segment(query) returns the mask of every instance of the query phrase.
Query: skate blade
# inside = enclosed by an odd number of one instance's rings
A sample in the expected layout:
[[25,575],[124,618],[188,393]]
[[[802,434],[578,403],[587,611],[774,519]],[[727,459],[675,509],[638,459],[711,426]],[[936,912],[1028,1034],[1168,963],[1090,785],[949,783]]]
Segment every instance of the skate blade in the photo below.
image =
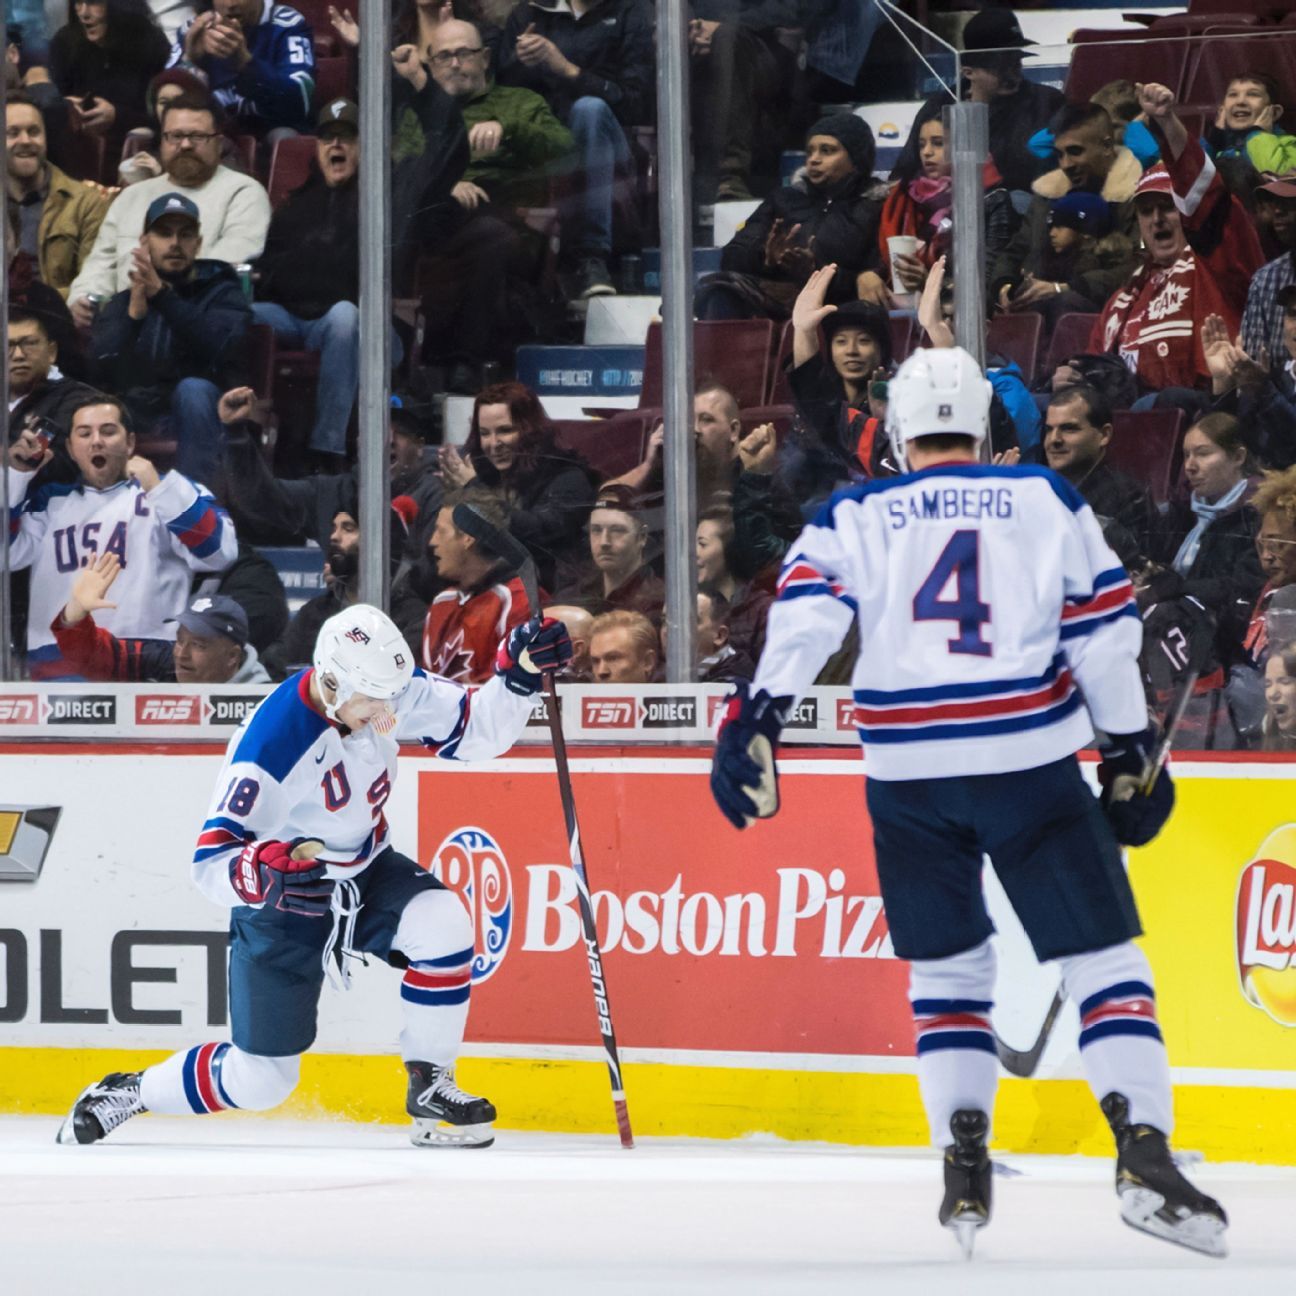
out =
[[415,1147],[444,1147],[487,1148],[494,1143],[493,1126],[490,1122],[465,1125],[455,1125],[429,1118],[413,1118],[410,1140]]
[[[78,1095],[58,1131],[56,1137],[56,1141],[59,1145],[72,1146],[87,1146],[92,1144],[84,1144],[76,1137],[74,1118],[77,1108],[82,1101],[96,1086],[92,1083],[84,1088]],[[92,1143],[101,1140],[91,1140]]]
[[1166,1201],[1162,1195],[1148,1188],[1130,1187],[1120,1194],[1121,1218],[1131,1227],[1155,1237],[1216,1258],[1227,1257],[1226,1224],[1215,1215],[1202,1212],[1190,1214],[1170,1222],[1158,1214]]
[[965,1260],[972,1260],[977,1231],[985,1225],[986,1221],[979,1213],[965,1212],[951,1218],[945,1227],[951,1230]]

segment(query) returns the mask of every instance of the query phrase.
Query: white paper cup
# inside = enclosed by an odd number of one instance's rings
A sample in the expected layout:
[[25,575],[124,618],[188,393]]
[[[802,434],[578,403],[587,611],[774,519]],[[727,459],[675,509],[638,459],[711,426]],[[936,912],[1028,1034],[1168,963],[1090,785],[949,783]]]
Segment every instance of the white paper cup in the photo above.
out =
[[898,276],[895,266],[895,259],[897,255],[914,256],[918,253],[919,241],[915,236],[905,235],[887,237],[888,251],[892,266],[891,281],[892,291],[897,294],[904,293],[908,291],[905,285]]

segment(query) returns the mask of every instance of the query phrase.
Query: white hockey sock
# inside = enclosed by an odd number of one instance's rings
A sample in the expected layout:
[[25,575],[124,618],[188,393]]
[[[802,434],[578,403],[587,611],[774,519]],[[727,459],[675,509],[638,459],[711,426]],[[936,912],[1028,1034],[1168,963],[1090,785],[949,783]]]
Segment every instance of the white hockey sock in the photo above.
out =
[[1085,1073],[1095,1097],[1100,1101],[1113,1091],[1123,1094],[1130,1104],[1129,1122],[1152,1125],[1169,1136],[1174,1121],[1168,1059],[1157,1019],[1151,971],[1144,953],[1129,941],[1117,946],[1061,960],[1064,986],[1080,1011],[1080,1054]]
[[401,984],[404,1025],[400,1039],[402,1058],[447,1066],[453,1064],[462,1043],[468,1013],[473,952],[473,926],[460,899],[450,891],[425,891],[416,896],[403,910],[392,945],[410,961]]
[[941,960],[916,960],[911,963],[910,998],[916,1026],[918,1077],[934,1146],[945,1147],[950,1143],[950,1119],[958,1109],[977,1109],[992,1117],[997,1081],[998,1064],[990,1018],[995,974],[995,954],[989,940],[967,951]]
[[268,1057],[249,1054],[228,1043],[206,1043],[176,1054],[141,1073],[141,1100],[149,1111],[167,1115],[208,1114],[232,1108],[267,1110],[283,1103],[298,1082],[299,1057]]

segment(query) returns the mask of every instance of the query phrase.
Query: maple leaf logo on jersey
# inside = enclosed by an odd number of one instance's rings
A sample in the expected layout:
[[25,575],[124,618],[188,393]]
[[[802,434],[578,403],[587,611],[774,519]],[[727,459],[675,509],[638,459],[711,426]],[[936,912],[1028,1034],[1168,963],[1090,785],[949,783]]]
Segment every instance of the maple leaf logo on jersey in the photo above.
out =
[[1189,285],[1169,280],[1164,288],[1150,303],[1147,308],[1147,318],[1152,321],[1164,319],[1176,314],[1183,306],[1189,294]]
[[464,630],[461,628],[451,637],[444,641],[433,665],[433,673],[457,682],[469,682],[473,655],[471,649],[464,648]]

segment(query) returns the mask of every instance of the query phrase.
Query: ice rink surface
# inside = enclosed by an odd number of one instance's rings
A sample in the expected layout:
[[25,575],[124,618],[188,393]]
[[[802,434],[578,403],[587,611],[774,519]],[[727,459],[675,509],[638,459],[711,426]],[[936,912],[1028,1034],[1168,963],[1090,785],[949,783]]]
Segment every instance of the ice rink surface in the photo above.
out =
[[935,1154],[875,1151],[757,1139],[732,1142],[656,1139],[624,1153],[613,1138],[506,1133],[487,1151],[414,1149],[400,1128],[209,1117],[189,1120],[148,1116],[131,1121],[103,1145],[69,1149],[55,1145],[56,1119],[0,1117],[0,1292],[7,1296],[207,1295],[441,1293],[707,1293],[711,1296],[756,1296],[767,1293],[1108,1296],[1282,1291],[1289,1285],[1296,1256],[1296,1170],[1245,1166],[1196,1166],[1193,1176],[1231,1212],[1231,1258],[1213,1261],[1133,1232],[1118,1220],[1109,1161],[1078,1158],[1006,1157],[1018,1177],[996,1177],[996,1217],[967,1264],[935,1219],[941,1173]]

